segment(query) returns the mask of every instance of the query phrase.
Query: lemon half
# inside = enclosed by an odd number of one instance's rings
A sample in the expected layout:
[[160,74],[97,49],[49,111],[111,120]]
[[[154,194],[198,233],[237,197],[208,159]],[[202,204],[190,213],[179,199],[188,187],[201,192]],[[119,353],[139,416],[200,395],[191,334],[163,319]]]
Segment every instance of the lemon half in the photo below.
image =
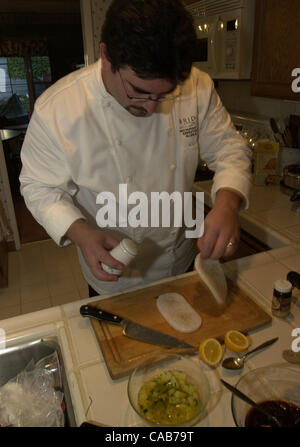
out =
[[249,348],[249,340],[244,334],[239,331],[235,330],[231,330],[226,333],[224,341],[227,348],[234,352],[241,352]]
[[211,366],[215,366],[221,361],[224,352],[222,347],[220,343],[217,339],[212,338],[208,338],[202,342],[201,343],[199,347],[199,355],[202,360],[206,363]]

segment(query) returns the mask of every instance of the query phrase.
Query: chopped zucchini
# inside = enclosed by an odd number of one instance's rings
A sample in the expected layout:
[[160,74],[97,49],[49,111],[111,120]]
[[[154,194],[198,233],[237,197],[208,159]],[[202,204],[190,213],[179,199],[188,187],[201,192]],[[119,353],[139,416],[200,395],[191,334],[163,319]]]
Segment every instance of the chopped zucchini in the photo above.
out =
[[154,423],[178,425],[194,418],[201,411],[201,403],[197,387],[189,381],[187,376],[183,371],[175,370],[163,372],[150,380],[144,383],[139,392],[138,397],[138,403],[142,413],[149,420]]

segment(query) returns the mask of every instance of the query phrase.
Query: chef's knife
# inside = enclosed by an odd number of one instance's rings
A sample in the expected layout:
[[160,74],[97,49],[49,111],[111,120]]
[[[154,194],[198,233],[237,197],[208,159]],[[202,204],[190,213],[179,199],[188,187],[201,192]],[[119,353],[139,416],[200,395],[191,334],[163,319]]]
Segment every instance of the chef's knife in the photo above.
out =
[[92,306],[86,305],[80,306],[80,314],[84,317],[94,318],[99,320],[120,325],[123,329],[123,334],[128,337],[149,343],[169,348],[180,348],[193,349],[196,353],[196,348],[183,341],[153,329],[141,325],[120,317],[116,315]]

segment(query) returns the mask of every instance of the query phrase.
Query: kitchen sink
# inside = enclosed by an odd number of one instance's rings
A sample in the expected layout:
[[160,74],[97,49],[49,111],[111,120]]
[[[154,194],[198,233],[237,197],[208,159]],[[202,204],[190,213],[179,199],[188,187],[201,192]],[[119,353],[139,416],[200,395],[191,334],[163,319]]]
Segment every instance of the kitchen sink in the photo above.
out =
[[62,389],[60,389],[64,394],[64,403],[66,408],[64,412],[65,416],[65,427],[75,427],[76,423],[68,384],[64,367],[64,364],[58,339],[54,336],[49,337],[41,338],[4,348],[0,350],[0,386],[4,385],[6,382],[15,377],[22,371],[23,371],[32,359],[35,363],[41,359],[56,352],[57,352],[60,364],[62,376]]

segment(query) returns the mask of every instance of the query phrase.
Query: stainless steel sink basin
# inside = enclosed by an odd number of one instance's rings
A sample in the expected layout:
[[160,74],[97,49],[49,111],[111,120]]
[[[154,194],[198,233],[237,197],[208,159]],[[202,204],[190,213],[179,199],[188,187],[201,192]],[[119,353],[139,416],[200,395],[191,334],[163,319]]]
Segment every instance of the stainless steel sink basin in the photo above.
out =
[[8,380],[12,379],[25,369],[25,368],[32,359],[35,363],[45,357],[52,354],[56,351],[58,355],[60,363],[62,375],[62,390],[66,407],[65,416],[65,426],[75,427],[76,423],[69,388],[65,372],[63,360],[60,347],[57,338],[53,336],[35,340],[5,348],[0,350],[0,386],[4,385]]

